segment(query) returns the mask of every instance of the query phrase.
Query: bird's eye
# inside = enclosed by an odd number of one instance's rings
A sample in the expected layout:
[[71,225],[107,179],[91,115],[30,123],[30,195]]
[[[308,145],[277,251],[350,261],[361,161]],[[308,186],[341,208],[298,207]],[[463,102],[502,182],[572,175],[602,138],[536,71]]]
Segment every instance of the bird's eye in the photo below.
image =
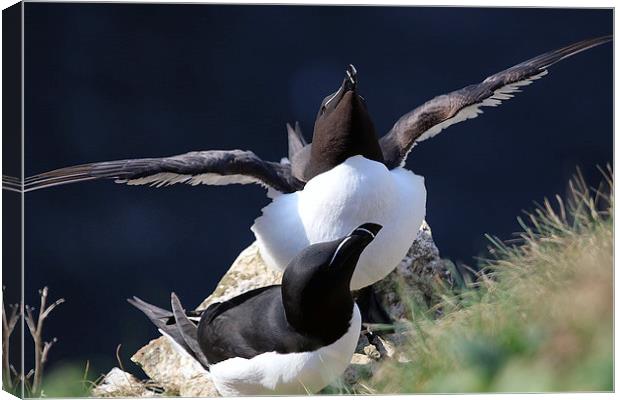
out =
[[320,111],[320,115],[323,115],[325,113],[326,107],[325,105],[322,105]]

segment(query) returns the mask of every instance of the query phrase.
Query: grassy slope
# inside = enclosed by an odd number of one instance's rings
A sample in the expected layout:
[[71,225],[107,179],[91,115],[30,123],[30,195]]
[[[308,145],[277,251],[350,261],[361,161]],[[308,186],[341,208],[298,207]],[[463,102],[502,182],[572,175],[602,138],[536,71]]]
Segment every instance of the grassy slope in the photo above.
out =
[[[422,306],[412,306],[411,328],[413,337],[403,350],[412,362],[403,365],[394,361],[385,363],[371,381],[363,383],[362,393],[378,393],[524,391],[612,390],[612,284],[613,208],[609,206],[595,212],[594,200],[587,195],[582,181],[578,180],[564,212],[555,213],[547,207],[527,222],[533,227],[524,234],[521,246],[511,248],[496,242],[492,252],[495,259],[482,262],[486,272],[478,281],[477,288],[468,287],[456,296],[451,292],[441,305],[442,317],[434,320],[436,309],[426,309]],[[89,396],[91,389],[82,366],[68,365],[46,373],[43,383],[46,396]],[[612,204],[612,198],[605,198],[607,204]]]
[[[411,322],[412,340],[403,348],[411,362],[404,364],[393,361],[384,365],[367,386],[374,393],[457,392],[608,391],[613,389],[613,313],[613,197],[593,194],[578,176],[572,183],[570,197],[566,203],[558,201],[558,206],[552,208],[547,202],[527,218],[519,246],[510,246],[494,241],[492,259],[481,262],[485,272],[478,280],[475,288],[470,285],[457,296],[445,297],[442,307],[443,317],[432,320],[433,310],[415,308]],[[611,177],[606,183],[612,187]]]

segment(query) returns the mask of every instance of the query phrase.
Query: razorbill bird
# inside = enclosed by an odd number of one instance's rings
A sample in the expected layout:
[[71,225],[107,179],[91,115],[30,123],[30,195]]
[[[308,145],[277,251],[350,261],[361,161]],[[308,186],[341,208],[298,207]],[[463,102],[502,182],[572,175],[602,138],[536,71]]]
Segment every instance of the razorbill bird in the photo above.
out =
[[[290,394],[304,394],[318,392],[341,375],[350,362],[358,340],[361,328],[360,312],[352,297],[349,287],[359,257],[381,229],[379,224],[365,223],[338,240],[313,244],[301,251],[288,265],[283,274],[282,284],[252,290],[224,302],[211,304],[204,312],[185,312],[175,294],[171,295],[172,313],[135,298],[127,300],[145,313],[161,332],[173,342],[175,348],[191,356],[207,370],[217,389],[223,396]],[[200,317],[197,327],[191,320]]]
[[289,150],[288,160],[277,162],[264,161],[250,151],[234,150],[228,151],[216,150],[192,152],[171,157],[134,159],[93,163],[59,169],[30,177],[24,182],[26,191],[68,183],[106,178],[131,185],[150,185],[160,187],[178,183],[219,185],[257,183],[269,188],[268,195],[274,199],[263,211],[252,227],[265,262],[274,269],[282,270],[297,253],[310,244],[334,239],[343,235],[364,221],[374,221],[386,226],[361,258],[351,282],[352,290],[363,288],[385,277],[403,258],[417,234],[425,214],[426,193],[423,179],[403,167],[411,148],[419,142],[432,137],[448,126],[478,116],[482,107],[493,107],[510,98],[523,87],[547,74],[547,68],[558,61],[611,40],[611,35],[582,41],[538,56],[490,76],[481,82],[434,98],[401,117],[387,134],[378,139],[364,99],[358,94],[358,76],[354,67],[350,65],[340,89],[323,100],[316,119],[312,143],[307,145],[298,126],[288,126]]

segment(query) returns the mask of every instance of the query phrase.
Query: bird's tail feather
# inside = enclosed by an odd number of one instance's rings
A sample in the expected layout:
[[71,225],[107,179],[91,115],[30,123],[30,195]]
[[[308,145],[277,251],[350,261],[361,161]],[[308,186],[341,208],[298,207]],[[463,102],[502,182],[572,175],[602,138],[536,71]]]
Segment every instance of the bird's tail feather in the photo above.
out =
[[176,326],[184,340],[186,345],[192,350],[197,360],[206,368],[208,368],[209,363],[198,343],[197,336],[197,327],[186,315],[178,298],[175,293],[171,293],[171,303],[172,309],[176,322]]
[[169,320],[174,317],[172,312],[158,307],[144,301],[135,296],[131,299],[126,299],[130,304],[144,312],[151,320],[151,317],[157,318],[159,320],[166,320],[165,323],[168,324],[175,322]]
[[[171,298],[172,312],[158,307],[148,303],[135,296],[133,299],[126,299],[129,303],[144,313],[163,335],[167,337],[180,347],[193,358],[197,360],[205,369],[209,370],[209,365],[208,361],[202,352],[197,341],[197,328],[183,310],[177,296],[173,292]],[[191,312],[193,316],[196,312]]]

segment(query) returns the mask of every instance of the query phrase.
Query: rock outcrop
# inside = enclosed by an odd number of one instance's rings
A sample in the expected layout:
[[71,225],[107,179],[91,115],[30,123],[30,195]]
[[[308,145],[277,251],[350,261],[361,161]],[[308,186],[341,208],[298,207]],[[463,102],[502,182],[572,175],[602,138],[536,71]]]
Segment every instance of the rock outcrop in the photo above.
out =
[[[402,299],[413,299],[431,304],[437,301],[436,287],[438,282],[452,285],[452,277],[445,261],[441,260],[428,225],[424,223],[417,238],[413,243],[406,256],[393,272],[375,286],[379,298],[388,312],[395,321],[407,319],[407,302]],[[164,389],[164,393],[190,397],[213,397],[219,396],[213,384],[197,362],[189,357],[176,352],[165,337],[161,337],[150,342],[133,355],[131,360],[138,364],[151,379]],[[213,303],[226,300],[252,289],[279,283],[283,275],[266,267],[259,253],[257,244],[253,243],[240,254],[229,270],[220,281],[214,292],[199,305],[197,309],[204,309]],[[395,358],[402,362],[409,362],[398,351],[398,345],[405,341],[408,333],[404,331],[378,336],[364,330],[350,365],[335,386],[344,384],[348,388],[355,388],[359,381],[371,377],[384,358]],[[112,380],[108,379],[108,386],[98,385],[93,392],[100,395],[113,396]]]
[[92,395],[96,397],[152,397],[156,395],[155,391],[149,390],[146,384],[140,381],[132,375],[120,369],[115,367],[108,374],[104,376],[100,383],[92,390]]

